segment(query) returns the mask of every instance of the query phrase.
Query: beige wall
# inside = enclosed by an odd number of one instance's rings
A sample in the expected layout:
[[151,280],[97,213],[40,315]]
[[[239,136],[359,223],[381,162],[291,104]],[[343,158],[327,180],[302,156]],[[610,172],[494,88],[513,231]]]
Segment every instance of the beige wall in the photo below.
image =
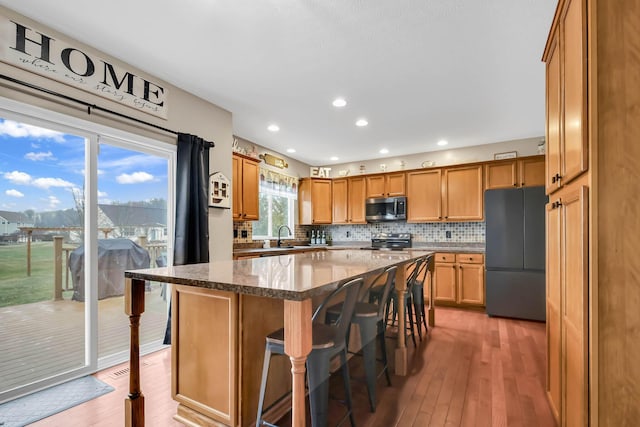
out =
[[[54,91],[133,117],[173,130],[197,135],[216,144],[215,148],[211,148],[210,171],[222,171],[226,176],[231,177],[232,114],[227,111],[154,77],[151,69],[140,74],[147,74],[168,89],[168,119],[164,120],[112,101],[0,62],[0,73]],[[93,110],[89,116],[85,107],[56,97],[43,94],[0,79],[0,96],[136,134],[174,144],[177,136]],[[210,257],[212,260],[231,259],[233,238],[232,231],[232,219],[230,210],[209,208]],[[0,6],[0,13],[25,24],[47,29],[47,35],[63,39],[72,40],[68,36],[49,29],[42,23],[35,23],[31,20]],[[115,65],[123,66],[123,63],[75,40],[74,45],[84,49],[88,52],[95,52]],[[134,72],[141,71],[124,64],[125,68]]]
[[248,152],[254,149],[260,154],[264,154],[267,153],[283,159],[289,166],[285,169],[281,169],[277,167],[269,165],[263,162],[259,165],[262,167],[268,169],[287,175],[294,176],[300,178],[309,176],[309,170],[310,166],[307,164],[294,159],[248,140],[238,136],[235,136],[239,146]]
[[[380,165],[385,163],[387,171],[395,171],[403,169],[412,169],[421,168],[424,161],[433,161],[435,166],[444,166],[483,161],[493,160],[496,153],[516,151],[518,157],[534,155],[538,154],[537,149],[538,144],[543,141],[543,137],[530,138],[455,149],[437,151],[404,156],[331,165],[324,165],[332,168],[330,177],[338,177],[341,170],[348,171],[349,176],[360,174],[360,166],[365,165],[365,173],[376,173],[382,171]],[[404,167],[400,163],[404,161]]]

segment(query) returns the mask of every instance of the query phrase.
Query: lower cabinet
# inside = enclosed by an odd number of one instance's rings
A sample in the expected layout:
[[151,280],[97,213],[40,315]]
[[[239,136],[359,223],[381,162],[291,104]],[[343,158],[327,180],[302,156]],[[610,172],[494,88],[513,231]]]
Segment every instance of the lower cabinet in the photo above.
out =
[[485,306],[484,259],[484,255],[475,253],[436,253],[435,262],[435,278],[434,303],[441,305],[470,306]]
[[[172,398],[179,403],[174,419],[186,425],[194,425],[248,427],[254,425],[257,408],[266,335],[282,327],[284,323],[284,304],[282,300],[179,285],[174,285],[172,297]],[[291,367],[288,357],[274,357],[271,362],[267,392],[265,396],[265,407],[271,407],[264,416],[267,421],[274,422],[290,410],[290,403],[287,399],[278,403],[280,397],[287,394],[291,383]]]

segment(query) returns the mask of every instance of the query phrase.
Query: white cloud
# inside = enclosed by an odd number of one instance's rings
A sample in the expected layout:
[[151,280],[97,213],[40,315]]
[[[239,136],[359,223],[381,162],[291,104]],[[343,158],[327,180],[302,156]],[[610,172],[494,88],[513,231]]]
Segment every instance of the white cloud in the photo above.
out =
[[31,176],[28,174],[23,172],[17,171],[11,171],[13,172],[8,172],[4,173],[4,177],[8,180],[14,184],[27,185],[31,182]]
[[50,187],[54,187],[71,188],[75,187],[75,184],[64,180],[60,178],[55,178],[49,177],[47,178],[39,178],[32,180],[31,184],[39,188],[45,189],[49,189]]
[[31,152],[27,153],[24,157],[29,160],[36,161],[51,160],[55,160],[51,151],[47,151],[49,152]]
[[108,193],[106,192],[98,191],[98,197],[103,198],[108,196]]
[[116,181],[121,184],[133,184],[146,182],[151,181],[154,179],[153,175],[145,172],[135,172],[131,174],[124,173],[116,177]]
[[56,207],[60,204],[60,200],[57,197],[53,196],[49,196],[47,200],[48,200],[50,210],[51,209],[56,209]]
[[13,189],[8,189],[10,190],[6,190],[5,193],[8,196],[10,196],[19,198],[24,197],[24,194],[17,190]]
[[38,127],[9,120],[0,121],[0,135],[8,135],[15,138],[26,137],[30,137],[42,139],[52,139],[57,142],[64,142],[64,134],[59,132],[48,129]]

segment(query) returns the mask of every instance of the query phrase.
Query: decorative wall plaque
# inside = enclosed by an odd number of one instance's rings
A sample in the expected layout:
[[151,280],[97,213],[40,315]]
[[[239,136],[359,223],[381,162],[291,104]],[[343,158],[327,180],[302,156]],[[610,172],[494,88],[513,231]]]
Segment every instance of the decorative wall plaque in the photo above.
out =
[[282,169],[288,168],[288,163],[283,159],[272,155],[267,153],[264,153],[259,156],[265,163]]

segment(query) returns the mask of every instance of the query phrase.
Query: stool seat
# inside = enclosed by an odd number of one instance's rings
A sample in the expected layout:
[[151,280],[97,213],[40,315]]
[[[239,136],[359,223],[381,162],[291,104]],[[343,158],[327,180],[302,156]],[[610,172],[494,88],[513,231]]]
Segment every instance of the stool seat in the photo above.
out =
[[[336,328],[330,325],[319,323],[312,323],[312,350],[319,350],[334,347],[336,344],[335,340],[336,336]],[[267,343],[271,345],[281,345],[284,349],[284,327],[268,335],[266,338]]]

